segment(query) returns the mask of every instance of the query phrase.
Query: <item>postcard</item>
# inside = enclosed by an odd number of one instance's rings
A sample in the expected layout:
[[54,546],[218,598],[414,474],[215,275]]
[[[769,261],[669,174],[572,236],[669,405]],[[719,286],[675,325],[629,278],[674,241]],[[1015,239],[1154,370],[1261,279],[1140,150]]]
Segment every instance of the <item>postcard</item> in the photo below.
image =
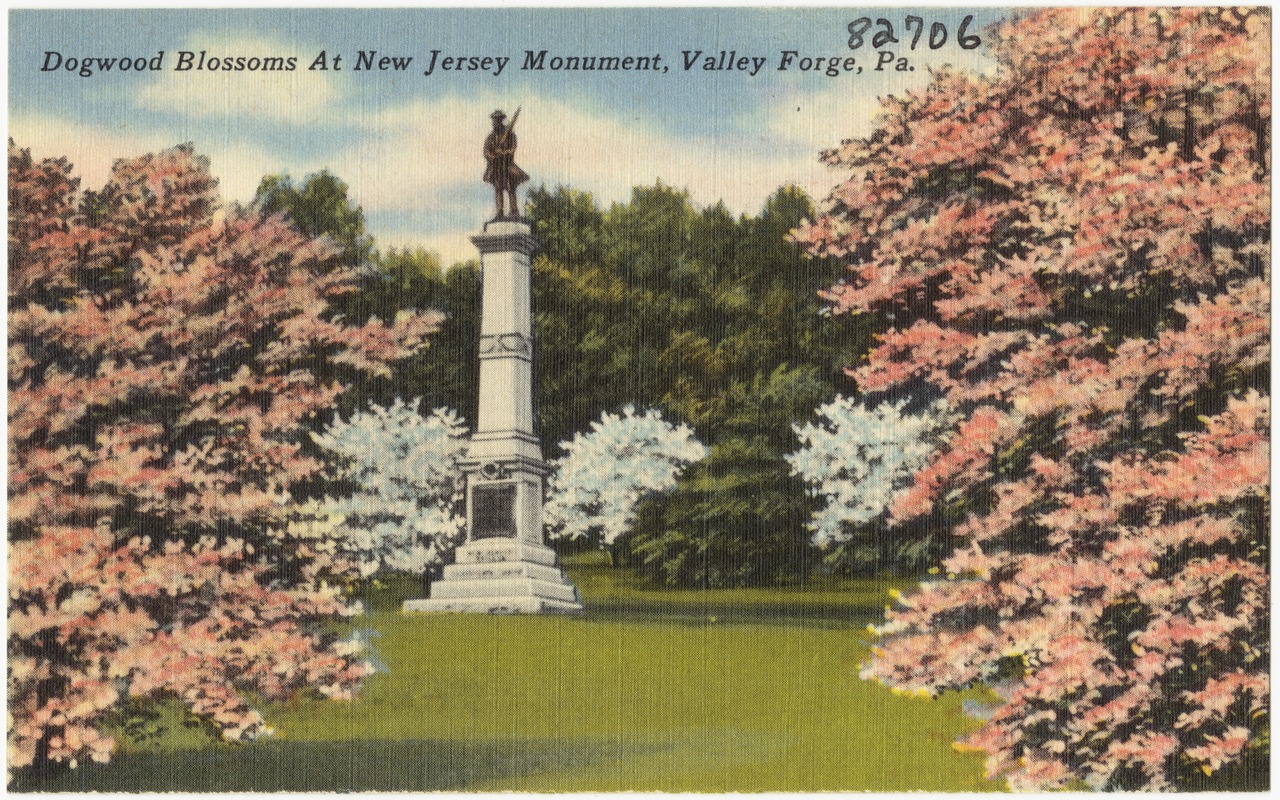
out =
[[1271,15],[1267,8],[879,7],[12,9],[9,13],[7,788],[20,792],[392,792],[1260,791],[1269,788]]

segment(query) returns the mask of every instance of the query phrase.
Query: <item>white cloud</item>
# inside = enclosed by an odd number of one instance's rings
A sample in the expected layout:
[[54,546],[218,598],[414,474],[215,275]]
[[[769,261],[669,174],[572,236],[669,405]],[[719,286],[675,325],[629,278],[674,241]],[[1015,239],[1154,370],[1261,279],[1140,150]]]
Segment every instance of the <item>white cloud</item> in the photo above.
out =
[[[517,161],[532,177],[532,183],[565,184],[593,194],[600,203],[628,200],[633,186],[662,182],[689,190],[695,202],[706,205],[722,200],[733,212],[755,212],[776,188],[790,181],[825,194],[833,184],[831,173],[817,161],[818,148],[796,142],[779,149],[771,141],[774,135],[736,136],[734,141],[681,137],[602,109],[586,108],[557,99],[525,96],[523,113],[516,127],[520,145]],[[369,134],[324,165],[350,184],[352,196],[375,220],[380,212],[421,213],[423,234],[417,243],[439,250],[446,261],[474,256],[466,236],[492,213],[492,192],[481,180],[484,164],[480,146],[490,128],[489,113],[498,106],[512,113],[511,98],[490,94],[415,101],[362,118]],[[372,231],[380,242],[409,245],[411,232],[402,228],[394,232]],[[440,227],[460,218],[475,220],[469,228],[443,234]]]
[[19,148],[29,149],[35,158],[48,158],[67,157],[73,165],[73,172],[81,178],[82,188],[93,189],[101,187],[109,176],[114,161],[125,156],[155,151],[177,144],[156,131],[143,129],[126,121],[110,126],[99,126],[70,122],[48,114],[15,114],[9,118],[9,134]]
[[[180,112],[170,130],[144,126],[124,115],[109,128],[67,123],[50,114],[10,119],[14,137],[38,155],[70,155],[89,188],[103,184],[114,159],[191,141],[209,158],[225,199],[248,201],[263,175],[285,169],[298,178],[325,167],[348,183],[353,200],[365,208],[370,231],[382,246],[424,246],[439,251],[447,263],[475,256],[468,238],[492,212],[492,192],[481,180],[484,164],[480,148],[494,107],[513,112],[514,98],[494,92],[419,100],[380,108],[377,96],[353,96],[347,104],[338,103],[342,87],[333,78],[310,72],[294,85],[292,73],[258,76],[267,82],[254,92],[229,91],[231,75],[243,82],[246,73],[170,74],[145,88],[142,102]],[[839,178],[817,160],[820,152],[849,137],[867,133],[880,104],[877,95],[896,94],[927,84],[934,60],[923,58],[914,73],[865,75],[799,82],[794,92],[762,96],[759,103],[723,120],[723,136],[682,137],[623,107],[543,95],[522,95],[519,162],[535,183],[566,184],[592,193],[600,204],[628,200],[632,187],[661,181],[688,190],[696,204],[723,202],[734,213],[755,213],[778,186],[793,182],[821,201]],[[351,134],[336,151],[306,156],[253,141],[254,130],[242,123],[265,115],[270,119],[315,123],[317,129],[338,115]],[[239,38],[184,47],[231,54],[292,52],[291,47],[265,39]],[[989,71],[994,63],[975,52],[960,66]],[[211,82],[197,89],[188,80]]]
[[[192,138],[125,121],[117,125],[104,126],[70,122],[47,114],[14,115],[9,121],[10,135],[18,146],[30,149],[35,158],[67,156],[84,189],[99,189],[109,178],[112,166],[117,159],[137,156],[171,147]],[[197,143],[197,152],[210,158],[210,172],[219,179],[219,192],[224,200],[247,201],[251,199],[263,175],[279,168],[280,158],[255,145],[241,142],[211,140]]]
[[[517,128],[520,144],[517,160],[537,183],[564,183],[592,193],[603,202],[628,199],[632,186],[662,181],[688,190],[700,204],[722,200],[735,211],[754,211],[781,183],[805,180],[807,169],[794,163],[797,159],[816,164],[817,148],[791,143],[780,151],[771,144],[772,135],[734,136],[732,140],[682,137],[622,116],[545,97],[526,98]],[[419,209],[426,213],[443,210],[447,198],[450,212],[458,209],[452,197],[473,186],[479,208],[489,205],[489,190],[480,183],[484,165],[480,146],[490,127],[488,115],[497,106],[512,112],[510,99],[488,94],[480,97],[418,101],[366,117],[365,124],[372,134],[337,156],[330,167],[351,184],[366,210]]]
[[[779,148],[788,152],[798,149],[815,159],[821,151],[838,146],[843,140],[868,135],[873,129],[883,98],[921,90],[932,80],[930,70],[948,64],[958,69],[985,74],[992,74],[999,64],[979,50],[969,51],[922,51],[913,58],[914,71],[898,72],[888,67],[882,72],[868,71],[858,75],[833,79],[830,83],[810,82],[802,89],[745,111],[736,122],[745,129],[754,126],[764,131],[763,137],[775,142]],[[834,187],[833,173],[825,169],[806,168],[793,157],[789,168],[797,171],[794,181],[819,201]]]
[[235,142],[221,143],[211,142],[209,147],[197,146],[197,150],[210,158],[210,170],[219,180],[219,190],[223,200],[245,202],[252,199],[264,175],[280,171],[281,158],[253,145]]
[[[175,112],[187,118],[216,117],[243,117],[306,125],[322,122],[344,95],[336,73],[307,70],[314,53],[301,51],[297,44],[268,38],[244,35],[215,36],[204,34],[165,54],[167,69],[136,93],[135,103],[146,110]],[[206,66],[210,59],[292,57],[298,59],[295,71],[251,71],[195,69],[177,71],[180,50],[196,54],[192,64],[198,64],[203,50]]]

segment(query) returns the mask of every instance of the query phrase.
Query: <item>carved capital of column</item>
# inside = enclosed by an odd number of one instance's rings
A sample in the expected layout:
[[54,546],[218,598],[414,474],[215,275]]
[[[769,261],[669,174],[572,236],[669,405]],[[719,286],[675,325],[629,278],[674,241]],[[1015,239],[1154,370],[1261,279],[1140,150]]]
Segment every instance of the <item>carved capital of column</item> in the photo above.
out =
[[470,239],[482,255],[490,253],[501,253],[518,252],[530,258],[538,252],[540,248],[538,240],[532,236],[529,225],[520,222],[510,221],[494,221],[486,224],[483,232],[473,235]]

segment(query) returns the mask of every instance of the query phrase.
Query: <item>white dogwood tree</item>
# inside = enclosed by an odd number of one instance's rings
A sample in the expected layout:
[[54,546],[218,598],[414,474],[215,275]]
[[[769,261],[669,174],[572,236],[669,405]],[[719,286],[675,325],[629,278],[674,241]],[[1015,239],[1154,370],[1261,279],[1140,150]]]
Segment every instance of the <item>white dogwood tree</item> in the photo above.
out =
[[632,527],[639,502],[647,496],[672,490],[684,469],[705,457],[707,450],[686,424],[672,425],[654,408],[637,415],[633,406],[626,406],[620,414],[604,413],[599,421],[592,423],[590,431],[576,433],[572,441],[560,443],[563,455],[551,463],[554,471],[549,483],[549,495],[544,511],[549,536],[558,539],[588,539],[609,550],[620,536]]
[[817,420],[794,427],[802,448],[786,457],[794,473],[806,482],[814,494],[826,502],[815,511],[811,526],[814,543],[822,547],[848,540],[856,529],[884,514],[897,494],[911,483],[912,477],[938,448],[940,433],[949,423],[944,402],[939,401],[917,416],[904,411],[905,401],[880,403],[872,407],[848,397],[839,397],[816,410]]
[[338,550],[358,562],[365,576],[382,569],[419,573],[438,564],[460,542],[465,532],[464,480],[458,464],[466,448],[466,423],[451,409],[439,408],[426,415],[420,414],[418,398],[408,403],[398,398],[387,408],[374,404],[345,421],[340,418],[313,439],[327,455],[338,478],[353,485],[353,491],[345,496],[316,498],[296,506],[291,526],[298,529],[311,528],[312,538],[332,538]]

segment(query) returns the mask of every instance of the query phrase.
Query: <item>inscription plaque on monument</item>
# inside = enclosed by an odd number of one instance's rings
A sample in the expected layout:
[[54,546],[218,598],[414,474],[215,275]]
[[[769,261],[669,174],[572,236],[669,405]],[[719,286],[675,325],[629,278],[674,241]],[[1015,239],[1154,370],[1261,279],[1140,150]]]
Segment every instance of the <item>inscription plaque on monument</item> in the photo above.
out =
[[514,512],[515,508],[516,486],[512,484],[475,486],[472,490],[472,507],[473,539],[500,537],[513,538],[517,535],[517,530]]

